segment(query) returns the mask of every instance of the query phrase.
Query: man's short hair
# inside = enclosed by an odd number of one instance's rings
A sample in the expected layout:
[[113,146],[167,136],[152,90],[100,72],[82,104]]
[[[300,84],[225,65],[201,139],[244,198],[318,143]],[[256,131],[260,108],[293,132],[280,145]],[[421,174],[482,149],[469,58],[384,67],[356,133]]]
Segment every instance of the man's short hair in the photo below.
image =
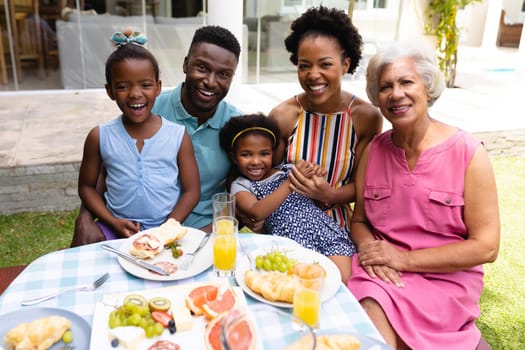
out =
[[190,52],[194,45],[202,43],[210,43],[216,45],[229,51],[233,53],[238,61],[241,49],[238,41],[234,35],[227,29],[223,27],[217,26],[204,26],[198,29],[195,33],[190,46]]

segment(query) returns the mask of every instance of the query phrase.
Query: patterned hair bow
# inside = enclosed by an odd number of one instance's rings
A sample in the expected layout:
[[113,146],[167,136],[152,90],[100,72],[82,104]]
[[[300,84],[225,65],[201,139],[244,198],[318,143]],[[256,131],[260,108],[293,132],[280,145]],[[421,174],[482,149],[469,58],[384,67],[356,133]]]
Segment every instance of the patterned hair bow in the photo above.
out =
[[147,41],[147,37],[142,33],[138,32],[134,32],[130,34],[126,34],[121,32],[117,32],[112,36],[111,40],[115,46],[120,47],[131,43],[132,44],[144,45]]

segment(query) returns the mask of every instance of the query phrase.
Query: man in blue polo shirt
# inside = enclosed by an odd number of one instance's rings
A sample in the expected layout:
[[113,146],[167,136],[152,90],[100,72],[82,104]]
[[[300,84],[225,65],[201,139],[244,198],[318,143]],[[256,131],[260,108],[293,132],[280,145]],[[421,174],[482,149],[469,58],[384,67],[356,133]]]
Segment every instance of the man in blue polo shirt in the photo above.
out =
[[[156,100],[153,112],[184,126],[191,138],[200,175],[201,187],[200,201],[183,224],[192,227],[211,232],[212,211],[211,198],[213,194],[226,190],[226,179],[231,166],[228,156],[219,145],[219,130],[230,118],[242,114],[238,109],[224,100],[229,90],[237,66],[240,53],[240,46],[236,38],[227,29],[216,26],[205,26],[196,31],[183,65],[183,70],[186,75],[185,80],[176,89],[162,93]],[[75,223],[75,230],[71,247],[101,241],[106,239],[88,210],[81,206],[80,211]]]

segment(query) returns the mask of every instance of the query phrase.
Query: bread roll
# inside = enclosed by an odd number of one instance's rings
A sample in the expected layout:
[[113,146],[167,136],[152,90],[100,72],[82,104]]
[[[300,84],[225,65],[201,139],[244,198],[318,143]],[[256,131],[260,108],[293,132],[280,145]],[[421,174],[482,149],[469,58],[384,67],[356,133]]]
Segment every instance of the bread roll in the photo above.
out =
[[[336,335],[321,335],[316,337],[316,350],[358,350],[361,346],[360,341],[355,337],[351,335],[338,334]],[[287,347],[286,350],[302,350],[309,347],[308,346],[312,340],[308,337],[303,337],[298,341]]]
[[178,221],[170,217],[166,222],[160,225],[158,229],[153,232],[160,240],[165,246],[173,242],[182,238],[188,232],[187,228],[182,226]]
[[293,293],[294,285],[293,276],[275,271],[259,271],[247,270],[245,273],[245,283],[251,290],[270,301],[279,301],[291,303],[293,302]]
[[22,323],[7,332],[4,338],[4,342],[8,350],[14,349],[19,350],[47,350],[55,343],[62,338],[63,334],[71,327],[70,321],[67,318],[59,316],[51,316],[35,320],[29,323]]

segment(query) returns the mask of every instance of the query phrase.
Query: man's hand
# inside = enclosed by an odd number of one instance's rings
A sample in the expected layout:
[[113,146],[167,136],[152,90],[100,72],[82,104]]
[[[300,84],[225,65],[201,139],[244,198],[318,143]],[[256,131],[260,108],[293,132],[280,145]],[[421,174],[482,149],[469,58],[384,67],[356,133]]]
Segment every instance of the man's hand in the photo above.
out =
[[106,240],[105,236],[100,228],[95,222],[92,216],[87,209],[81,206],[77,219],[75,221],[75,225],[73,238],[71,243],[71,247],[81,246],[82,245],[94,243]]
[[265,220],[261,220],[257,221],[251,218],[239,209],[238,205],[236,208],[236,216],[239,221],[242,225],[240,225],[239,229],[244,225],[248,227],[252,231],[256,233],[260,233],[261,232],[265,222]]

